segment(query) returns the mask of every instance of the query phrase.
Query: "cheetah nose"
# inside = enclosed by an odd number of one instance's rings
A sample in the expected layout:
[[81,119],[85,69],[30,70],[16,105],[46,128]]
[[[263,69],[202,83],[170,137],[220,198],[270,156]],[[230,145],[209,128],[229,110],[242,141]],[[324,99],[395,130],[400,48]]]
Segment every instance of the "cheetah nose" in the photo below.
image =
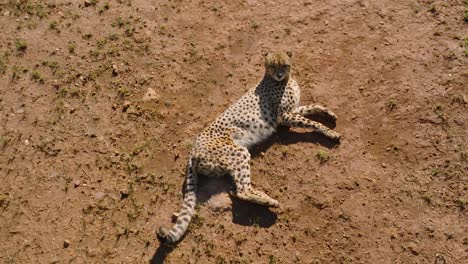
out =
[[280,73],[282,72],[276,74],[278,78],[282,78],[284,74],[285,73]]

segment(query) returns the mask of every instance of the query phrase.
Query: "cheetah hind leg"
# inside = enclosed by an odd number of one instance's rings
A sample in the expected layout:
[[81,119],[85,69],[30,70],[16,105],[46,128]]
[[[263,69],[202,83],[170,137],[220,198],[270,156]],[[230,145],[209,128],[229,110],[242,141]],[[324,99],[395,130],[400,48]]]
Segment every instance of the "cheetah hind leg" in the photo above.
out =
[[250,190],[241,192],[235,191],[231,192],[231,194],[239,199],[250,202],[262,205],[269,207],[279,207],[279,205],[278,201],[270,197],[266,194],[263,192],[250,188]]
[[[235,185],[235,190],[230,192],[231,195],[243,200],[254,203],[270,207],[279,207],[278,201],[272,198],[263,192],[255,189],[251,186],[249,158],[244,160],[240,160],[239,164],[237,165],[230,171],[234,181]],[[248,153],[248,150],[244,150]]]

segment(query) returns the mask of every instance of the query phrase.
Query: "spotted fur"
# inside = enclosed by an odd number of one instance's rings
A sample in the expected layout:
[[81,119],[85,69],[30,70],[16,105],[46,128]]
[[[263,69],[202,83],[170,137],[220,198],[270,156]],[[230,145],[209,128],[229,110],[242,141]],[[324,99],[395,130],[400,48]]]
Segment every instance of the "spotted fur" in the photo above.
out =
[[311,114],[324,113],[336,120],[336,115],[324,107],[319,105],[299,106],[300,94],[299,86],[290,76],[290,62],[291,54],[278,52],[265,54],[265,75],[258,85],[250,90],[236,102],[232,105],[197,137],[187,167],[186,190],[182,208],[178,215],[176,224],[170,229],[161,227],[158,232],[159,239],[164,242],[171,243],[178,241],[186,231],[194,211],[196,196],[198,174],[214,177],[228,175],[232,177],[235,187],[231,195],[243,200],[271,207],[279,207],[279,202],[261,191],[254,189],[251,184],[249,147],[262,141],[274,133],[278,125],[285,125],[291,127],[300,127],[311,128],[332,139],[339,140],[340,135],[336,132],[317,122],[308,119],[304,117]]

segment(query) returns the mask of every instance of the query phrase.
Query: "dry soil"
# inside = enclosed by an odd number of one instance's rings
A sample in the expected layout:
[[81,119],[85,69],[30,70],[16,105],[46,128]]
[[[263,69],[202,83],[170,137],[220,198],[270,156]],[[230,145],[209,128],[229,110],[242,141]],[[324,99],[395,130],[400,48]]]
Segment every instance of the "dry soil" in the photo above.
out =
[[[224,1],[87,0],[67,1],[0,0],[0,262],[6,263],[211,263],[468,263],[468,178],[467,145],[468,123],[468,4],[467,0],[431,1],[376,0]],[[197,214],[185,238],[175,247],[160,246],[154,232],[161,224],[170,225],[171,214],[180,207],[187,156],[194,138],[210,121],[263,77],[262,51],[293,50],[293,76],[302,88],[302,104],[319,103],[332,109],[339,117],[335,128],[344,136],[339,146],[310,131],[281,129],[267,142],[253,149],[252,176],[255,186],[279,200],[282,208],[272,210],[231,199],[223,192],[207,203],[200,203]],[[202,186],[202,202],[211,187],[204,182]]]

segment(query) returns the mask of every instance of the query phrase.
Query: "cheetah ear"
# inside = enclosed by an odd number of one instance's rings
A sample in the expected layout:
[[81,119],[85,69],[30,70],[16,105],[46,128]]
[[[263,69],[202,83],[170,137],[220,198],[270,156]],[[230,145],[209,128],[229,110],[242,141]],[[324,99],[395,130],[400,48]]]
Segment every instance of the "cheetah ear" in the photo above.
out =
[[290,58],[292,58],[292,50],[291,52],[290,50],[286,52],[287,56]]
[[265,59],[269,54],[269,52],[265,51],[264,52],[263,50],[262,55]]

